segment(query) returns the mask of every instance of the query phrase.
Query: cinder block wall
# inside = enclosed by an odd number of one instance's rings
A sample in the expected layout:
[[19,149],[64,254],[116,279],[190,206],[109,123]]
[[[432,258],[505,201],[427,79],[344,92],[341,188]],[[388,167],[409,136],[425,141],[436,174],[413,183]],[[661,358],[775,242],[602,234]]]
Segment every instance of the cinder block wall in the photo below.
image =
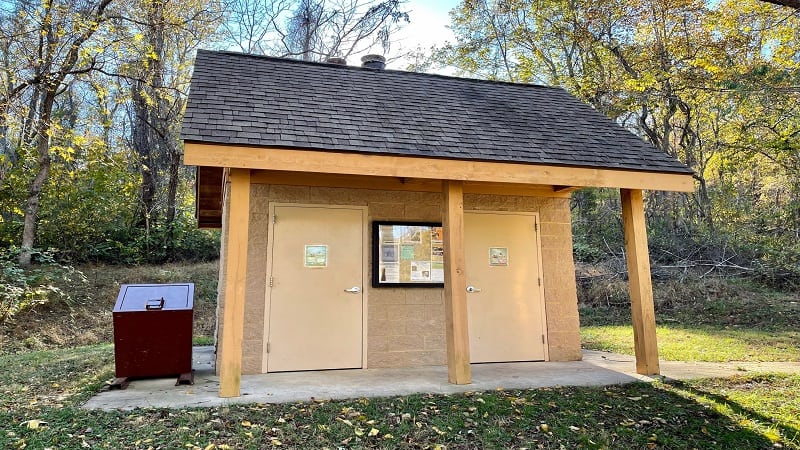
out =
[[[355,205],[368,207],[369,220],[441,221],[441,194],[434,193],[254,184],[251,188],[251,205],[243,351],[243,373],[261,373],[263,350],[264,311],[266,287],[267,237],[270,202],[287,203]],[[581,359],[577,301],[572,253],[569,200],[561,198],[527,197],[465,194],[464,210],[511,211],[539,212],[540,217],[544,284],[550,359],[554,361]],[[368,322],[367,327],[367,363],[369,367],[401,367],[445,364],[444,309],[443,289],[439,288],[373,288],[364,285],[367,293]],[[221,283],[218,312],[220,318],[224,305],[224,291]],[[222,233],[228,233],[225,220]],[[371,261],[367,262],[367,270],[371,270]]]

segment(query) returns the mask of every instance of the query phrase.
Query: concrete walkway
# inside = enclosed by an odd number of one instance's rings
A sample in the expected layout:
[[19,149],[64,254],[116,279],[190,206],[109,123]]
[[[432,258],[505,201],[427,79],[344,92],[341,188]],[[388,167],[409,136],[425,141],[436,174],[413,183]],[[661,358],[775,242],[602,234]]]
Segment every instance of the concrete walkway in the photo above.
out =
[[[219,381],[213,370],[213,347],[196,347],[194,355],[195,386],[174,386],[175,378],[132,381],[126,390],[103,391],[89,400],[83,407],[102,410],[166,407],[174,408],[216,406],[238,403],[279,403],[326,399],[337,399],[396,396],[417,393],[435,393],[446,394],[502,388],[517,389],[563,386],[600,386],[652,380],[652,378],[636,374],[633,356],[584,350],[583,361],[486,364],[472,364],[472,385],[455,385],[447,383],[447,367],[440,366],[394,369],[339,370],[308,372],[278,373],[242,376],[241,397],[226,399],[218,398]],[[721,377],[748,372],[781,372],[800,373],[800,363],[698,363],[661,361],[662,376],[674,379]]]

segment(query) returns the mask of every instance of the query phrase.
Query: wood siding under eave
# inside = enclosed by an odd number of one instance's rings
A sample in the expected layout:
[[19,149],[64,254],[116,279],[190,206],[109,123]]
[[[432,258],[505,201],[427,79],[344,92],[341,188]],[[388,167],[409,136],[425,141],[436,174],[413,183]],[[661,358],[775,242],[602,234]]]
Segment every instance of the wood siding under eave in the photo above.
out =
[[224,169],[217,167],[197,166],[196,191],[196,209],[195,214],[199,228],[222,228],[223,175]]

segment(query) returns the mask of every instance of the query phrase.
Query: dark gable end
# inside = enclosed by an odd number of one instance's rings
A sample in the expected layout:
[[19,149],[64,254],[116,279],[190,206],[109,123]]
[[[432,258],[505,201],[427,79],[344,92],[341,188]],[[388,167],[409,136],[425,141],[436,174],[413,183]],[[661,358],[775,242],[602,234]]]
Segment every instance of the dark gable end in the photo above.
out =
[[188,142],[458,159],[633,170],[654,172],[691,173],[689,168],[626,130],[560,88],[475,80],[399,71],[367,69],[224,52],[200,51],[197,55],[181,136]]

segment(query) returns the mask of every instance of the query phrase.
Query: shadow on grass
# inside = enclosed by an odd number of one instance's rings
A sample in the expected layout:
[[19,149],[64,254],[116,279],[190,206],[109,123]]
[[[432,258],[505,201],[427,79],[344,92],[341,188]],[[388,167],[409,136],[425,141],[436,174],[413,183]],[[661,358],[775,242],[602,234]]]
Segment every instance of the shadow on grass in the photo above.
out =
[[775,437],[791,444],[789,448],[800,448],[800,429],[783,422],[779,419],[767,416],[748,407],[744,406],[728,397],[723,395],[696,387],[686,382],[678,380],[671,380],[669,383],[670,386],[686,393],[692,397],[706,400],[721,407],[727,407],[736,416],[740,417],[739,423],[745,421],[765,427],[773,427],[780,431],[780,437],[776,436]]
[[[10,402],[0,405],[0,449],[25,446],[29,448],[172,448],[222,446],[251,449],[272,448],[279,441],[284,448],[430,448],[440,445],[452,449],[505,448],[659,448],[682,449],[715,447],[737,449],[773,448],[769,437],[740,423],[735,414],[726,415],[701,402],[694,394],[713,396],[687,385],[664,385],[640,383],[602,387],[567,387],[527,390],[502,390],[455,395],[414,395],[402,397],[308,402],[271,405],[246,404],[207,408],[157,409],[108,412],[82,410],[80,406],[86,394],[97,390],[110,373],[111,349],[108,345],[56,351],[3,356],[0,361],[8,371],[0,376],[0,383]],[[767,418],[740,407],[749,417],[771,423]],[[33,430],[24,424],[35,418],[45,424]],[[781,429],[791,433],[792,427]]]

